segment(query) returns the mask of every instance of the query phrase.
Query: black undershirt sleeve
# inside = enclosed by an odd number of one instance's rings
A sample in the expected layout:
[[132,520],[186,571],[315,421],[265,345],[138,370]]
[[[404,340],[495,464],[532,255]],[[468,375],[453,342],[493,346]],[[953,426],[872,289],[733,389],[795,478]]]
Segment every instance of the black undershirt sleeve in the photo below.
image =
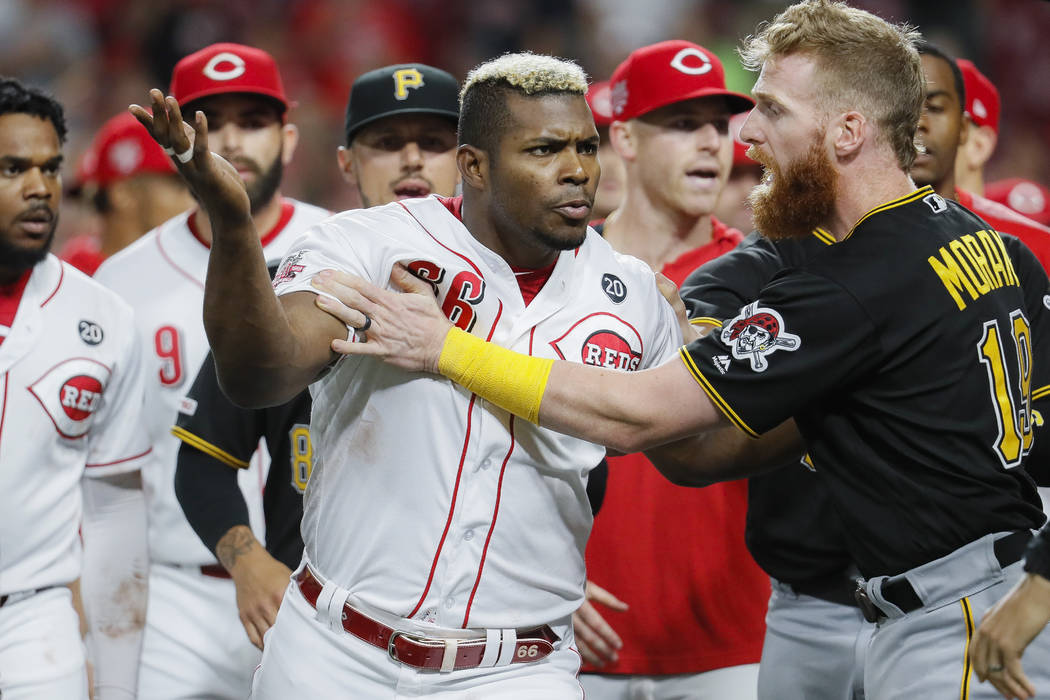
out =
[[219,540],[233,527],[239,525],[250,526],[248,510],[238,484],[237,471],[183,442],[180,446],[175,481],[175,492],[188,521],[209,550],[215,552]]

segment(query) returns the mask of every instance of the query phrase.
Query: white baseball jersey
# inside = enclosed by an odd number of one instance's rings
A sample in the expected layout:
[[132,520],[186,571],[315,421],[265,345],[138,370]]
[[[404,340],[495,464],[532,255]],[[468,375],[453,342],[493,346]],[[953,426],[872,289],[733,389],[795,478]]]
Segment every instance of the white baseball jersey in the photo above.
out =
[[144,374],[131,308],[114,294],[51,254],[33,268],[10,328],[0,330],[6,336],[0,346],[0,595],[65,584],[79,577],[81,544],[78,534],[82,509],[80,483],[82,476],[105,476],[139,469],[150,456],[150,442],[139,421],[143,400]]
[[[203,291],[210,249],[191,231],[188,211],[167,221],[106,261],[94,277],[126,300],[133,308],[146,359],[146,401],[144,420],[155,450],[142,470],[148,512],[150,557],[152,561],[191,565],[215,563],[215,558],[189,525],[175,494],[174,479],[180,442],[171,432],[180,410],[191,412],[196,408],[185,398],[209,349],[203,325]],[[279,259],[292,241],[312,225],[329,216],[329,211],[286,198],[280,222],[262,238],[267,259]],[[261,513],[261,489],[264,477],[257,469],[237,474],[250,512]],[[253,528],[262,541],[261,522],[253,518]]]
[[[516,628],[567,618],[582,603],[585,576],[583,552],[593,519],[585,492],[587,474],[603,457],[605,448],[535,426],[485,402],[445,378],[400,370],[373,358],[345,357],[312,387],[315,466],[305,497],[303,532],[307,558],[319,574],[351,592],[349,601],[445,627]],[[394,262],[404,262],[433,284],[445,314],[460,328],[504,346],[531,355],[632,370],[658,365],[682,343],[672,309],[658,292],[652,271],[639,260],[617,253],[592,230],[580,248],[563,252],[541,292],[526,306],[511,267],[500,257],[480,244],[449,209],[455,201],[431,197],[340,214],[320,224],[294,245],[274,279],[278,294],[313,290],[308,281],[323,268],[344,269],[385,287]]]

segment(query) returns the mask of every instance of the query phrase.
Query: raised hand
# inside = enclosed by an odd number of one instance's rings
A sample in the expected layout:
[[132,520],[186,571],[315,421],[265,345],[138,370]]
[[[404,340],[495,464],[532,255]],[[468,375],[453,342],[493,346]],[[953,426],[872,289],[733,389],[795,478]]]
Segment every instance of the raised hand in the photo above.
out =
[[218,218],[224,220],[239,220],[250,219],[250,204],[243,181],[234,168],[222,157],[209,151],[207,119],[203,112],[197,111],[194,115],[192,125],[184,121],[177,101],[171,96],[165,97],[159,89],[152,89],[150,93],[152,113],[140,105],[130,105],[129,110],[149,132],[154,140],[171,156],[178,170],[214,222]]

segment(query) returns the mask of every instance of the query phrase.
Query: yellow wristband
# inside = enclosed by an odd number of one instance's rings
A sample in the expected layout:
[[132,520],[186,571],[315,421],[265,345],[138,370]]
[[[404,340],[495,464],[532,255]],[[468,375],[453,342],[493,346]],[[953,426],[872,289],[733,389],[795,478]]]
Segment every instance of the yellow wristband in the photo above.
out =
[[446,337],[438,365],[440,373],[488,401],[537,425],[540,405],[553,364],[553,360],[527,356],[484,341],[458,328],[452,328]]

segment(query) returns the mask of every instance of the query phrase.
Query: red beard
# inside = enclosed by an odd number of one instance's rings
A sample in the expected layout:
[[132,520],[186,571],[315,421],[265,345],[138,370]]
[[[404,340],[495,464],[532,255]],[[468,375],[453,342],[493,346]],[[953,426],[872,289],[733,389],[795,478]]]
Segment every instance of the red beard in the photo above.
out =
[[748,198],[757,230],[771,240],[808,237],[816,227],[829,223],[834,212],[837,189],[837,175],[820,141],[815,141],[805,155],[791,163],[782,171],[774,161],[752,147],[747,154],[764,165],[763,181],[753,189]]

